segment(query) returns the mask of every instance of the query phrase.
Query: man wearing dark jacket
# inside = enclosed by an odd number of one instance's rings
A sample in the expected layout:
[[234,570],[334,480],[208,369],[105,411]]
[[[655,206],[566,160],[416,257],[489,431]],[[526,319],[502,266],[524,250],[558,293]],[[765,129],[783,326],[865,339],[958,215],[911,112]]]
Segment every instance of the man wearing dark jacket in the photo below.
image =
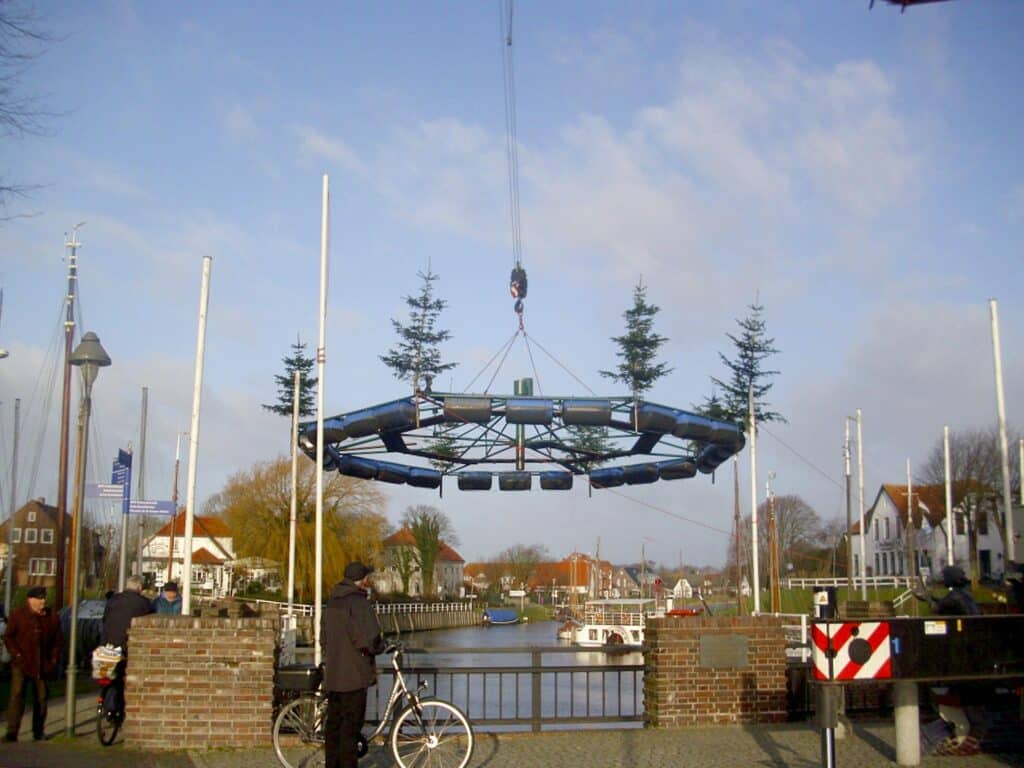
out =
[[53,612],[46,608],[46,588],[36,585],[28,590],[27,603],[12,612],[2,638],[11,656],[11,685],[7,713],[7,728],[4,741],[16,742],[24,709],[25,688],[31,685],[34,690],[32,727],[35,740],[43,739],[47,708],[48,690],[46,680],[54,674],[60,657],[63,640],[59,622]]
[[112,596],[108,599],[104,610],[101,643],[120,647],[124,656],[121,662],[117,665],[112,683],[117,708],[122,709],[124,705],[124,689],[127,660],[127,646],[131,622],[135,617],[147,615],[154,612],[153,604],[141,594],[143,582],[139,576],[132,575],[125,580],[125,590]]
[[376,614],[368,598],[369,576],[373,570],[357,560],[346,567],[343,580],[336,585],[327,603],[321,619],[321,645],[325,669],[324,688],[328,693],[328,706],[325,727],[325,768],[356,768],[358,759],[357,742],[364,722],[368,688],[376,681],[375,655],[383,652],[385,645]]

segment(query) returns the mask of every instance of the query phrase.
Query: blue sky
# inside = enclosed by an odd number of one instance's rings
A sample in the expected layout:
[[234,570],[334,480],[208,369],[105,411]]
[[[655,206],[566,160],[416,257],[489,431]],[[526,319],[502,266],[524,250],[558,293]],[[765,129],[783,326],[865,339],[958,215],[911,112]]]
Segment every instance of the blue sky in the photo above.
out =
[[[920,463],[943,427],[989,426],[996,419],[987,299],[999,298],[1008,414],[1019,425],[1024,399],[1021,302],[1024,189],[1019,37],[1024,7],[1008,0],[940,3],[900,12],[881,3],[731,2],[517,4],[515,44],[524,263],[531,277],[526,319],[531,334],[598,392],[618,394],[595,373],[610,366],[633,284],[644,276],[675,371],[652,390],[650,399],[684,408],[705,398],[737,319],[758,295],[780,354],[772,404],[789,418],[759,441],[759,469],[776,471],[775,492],[801,494],[825,519],[840,515],[843,418],[863,408],[868,503],[881,482],[903,482],[905,459]],[[3,178],[43,185],[30,199],[11,201],[0,229],[0,282],[5,290],[0,345],[12,354],[0,364],[1,456],[8,467],[13,399],[22,397],[25,419],[18,495],[54,496],[55,412],[47,412],[50,439],[39,445],[48,351],[56,338],[64,278],[62,238],[80,220],[83,327],[98,333],[115,363],[96,384],[96,474],[103,474],[117,447],[138,440],[140,390],[150,387],[146,495],[169,497],[176,431],[188,428],[202,255],[214,257],[197,489],[201,505],[234,471],[287,451],[287,422],[258,408],[275,396],[273,377],[297,332],[316,346],[321,173],[331,178],[331,269],[326,400],[329,415],[406,394],[377,358],[394,341],[390,325],[429,259],[440,280],[458,391],[516,328],[506,283],[511,259],[498,3],[161,4],[104,2],[40,4],[45,26],[60,38],[26,75],[23,86],[59,113],[48,136],[5,140],[0,151]],[[664,562],[722,562],[732,515],[731,476],[631,489],[627,495],[663,511],[605,494],[434,495],[388,487],[390,520],[411,503],[435,503],[452,516],[466,559],[487,558],[512,543],[544,542],[555,555],[577,548],[625,562],[646,554]],[[580,387],[548,360],[538,360],[543,391],[578,395]],[[531,370],[520,346],[501,372],[507,383]],[[740,497],[750,512],[745,452]]]

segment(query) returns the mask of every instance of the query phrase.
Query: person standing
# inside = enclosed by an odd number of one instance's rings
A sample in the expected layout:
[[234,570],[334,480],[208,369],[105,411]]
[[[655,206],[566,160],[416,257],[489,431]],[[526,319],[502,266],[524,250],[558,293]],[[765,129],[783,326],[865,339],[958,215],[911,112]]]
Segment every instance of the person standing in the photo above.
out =
[[43,740],[47,710],[48,688],[46,680],[55,674],[59,662],[63,641],[59,622],[53,611],[46,607],[46,588],[35,585],[28,590],[27,603],[12,612],[3,636],[4,643],[11,657],[11,686],[7,712],[7,728],[4,740],[11,743],[17,740],[25,703],[25,688],[30,682],[34,692],[32,725],[33,735],[36,740]]
[[321,646],[325,669],[324,688],[328,693],[328,704],[325,728],[325,768],[356,768],[358,759],[357,742],[364,722],[368,688],[376,682],[375,655],[384,651],[385,645],[380,625],[369,599],[369,577],[373,569],[356,560],[346,567],[343,580],[334,587],[321,618]]
[[163,615],[180,615],[182,610],[182,603],[176,582],[167,582],[163,587],[161,594],[153,601],[153,608],[155,613]]
[[103,627],[100,642],[122,648],[123,660],[117,666],[111,686],[115,691],[117,709],[123,709],[125,676],[127,663],[127,647],[131,622],[135,617],[147,615],[154,612],[153,604],[141,594],[143,583],[139,576],[131,575],[125,581],[125,590],[115,594],[107,600],[103,615]]

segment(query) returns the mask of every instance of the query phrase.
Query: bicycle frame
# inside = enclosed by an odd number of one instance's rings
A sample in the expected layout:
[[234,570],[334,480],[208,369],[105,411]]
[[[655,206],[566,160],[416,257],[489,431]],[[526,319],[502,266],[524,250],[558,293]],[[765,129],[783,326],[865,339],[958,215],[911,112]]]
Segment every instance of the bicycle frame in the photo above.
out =
[[419,692],[428,686],[425,681],[421,681],[415,691],[411,691],[408,687],[401,669],[402,651],[401,647],[388,648],[392,651],[391,663],[394,676],[394,682],[384,711],[381,715],[378,725],[370,735],[366,737],[368,742],[383,736],[389,727],[395,714],[403,709],[403,704],[406,699],[414,706],[419,714]]

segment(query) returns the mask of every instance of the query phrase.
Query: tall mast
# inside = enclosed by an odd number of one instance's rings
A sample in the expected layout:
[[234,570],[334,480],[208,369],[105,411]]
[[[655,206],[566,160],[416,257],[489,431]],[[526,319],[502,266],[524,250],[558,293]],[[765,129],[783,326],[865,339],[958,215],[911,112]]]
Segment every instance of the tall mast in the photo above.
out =
[[81,245],[77,240],[77,230],[86,222],[81,222],[73,227],[70,239],[66,241],[68,267],[65,320],[64,325],[65,337],[64,363],[60,428],[57,499],[57,527],[58,555],[56,565],[56,586],[55,603],[58,609],[64,605],[65,581],[65,561],[67,553],[67,537],[69,533],[66,529],[69,441],[70,396],[71,386],[71,357],[75,324],[75,301],[77,289],[77,250]]

